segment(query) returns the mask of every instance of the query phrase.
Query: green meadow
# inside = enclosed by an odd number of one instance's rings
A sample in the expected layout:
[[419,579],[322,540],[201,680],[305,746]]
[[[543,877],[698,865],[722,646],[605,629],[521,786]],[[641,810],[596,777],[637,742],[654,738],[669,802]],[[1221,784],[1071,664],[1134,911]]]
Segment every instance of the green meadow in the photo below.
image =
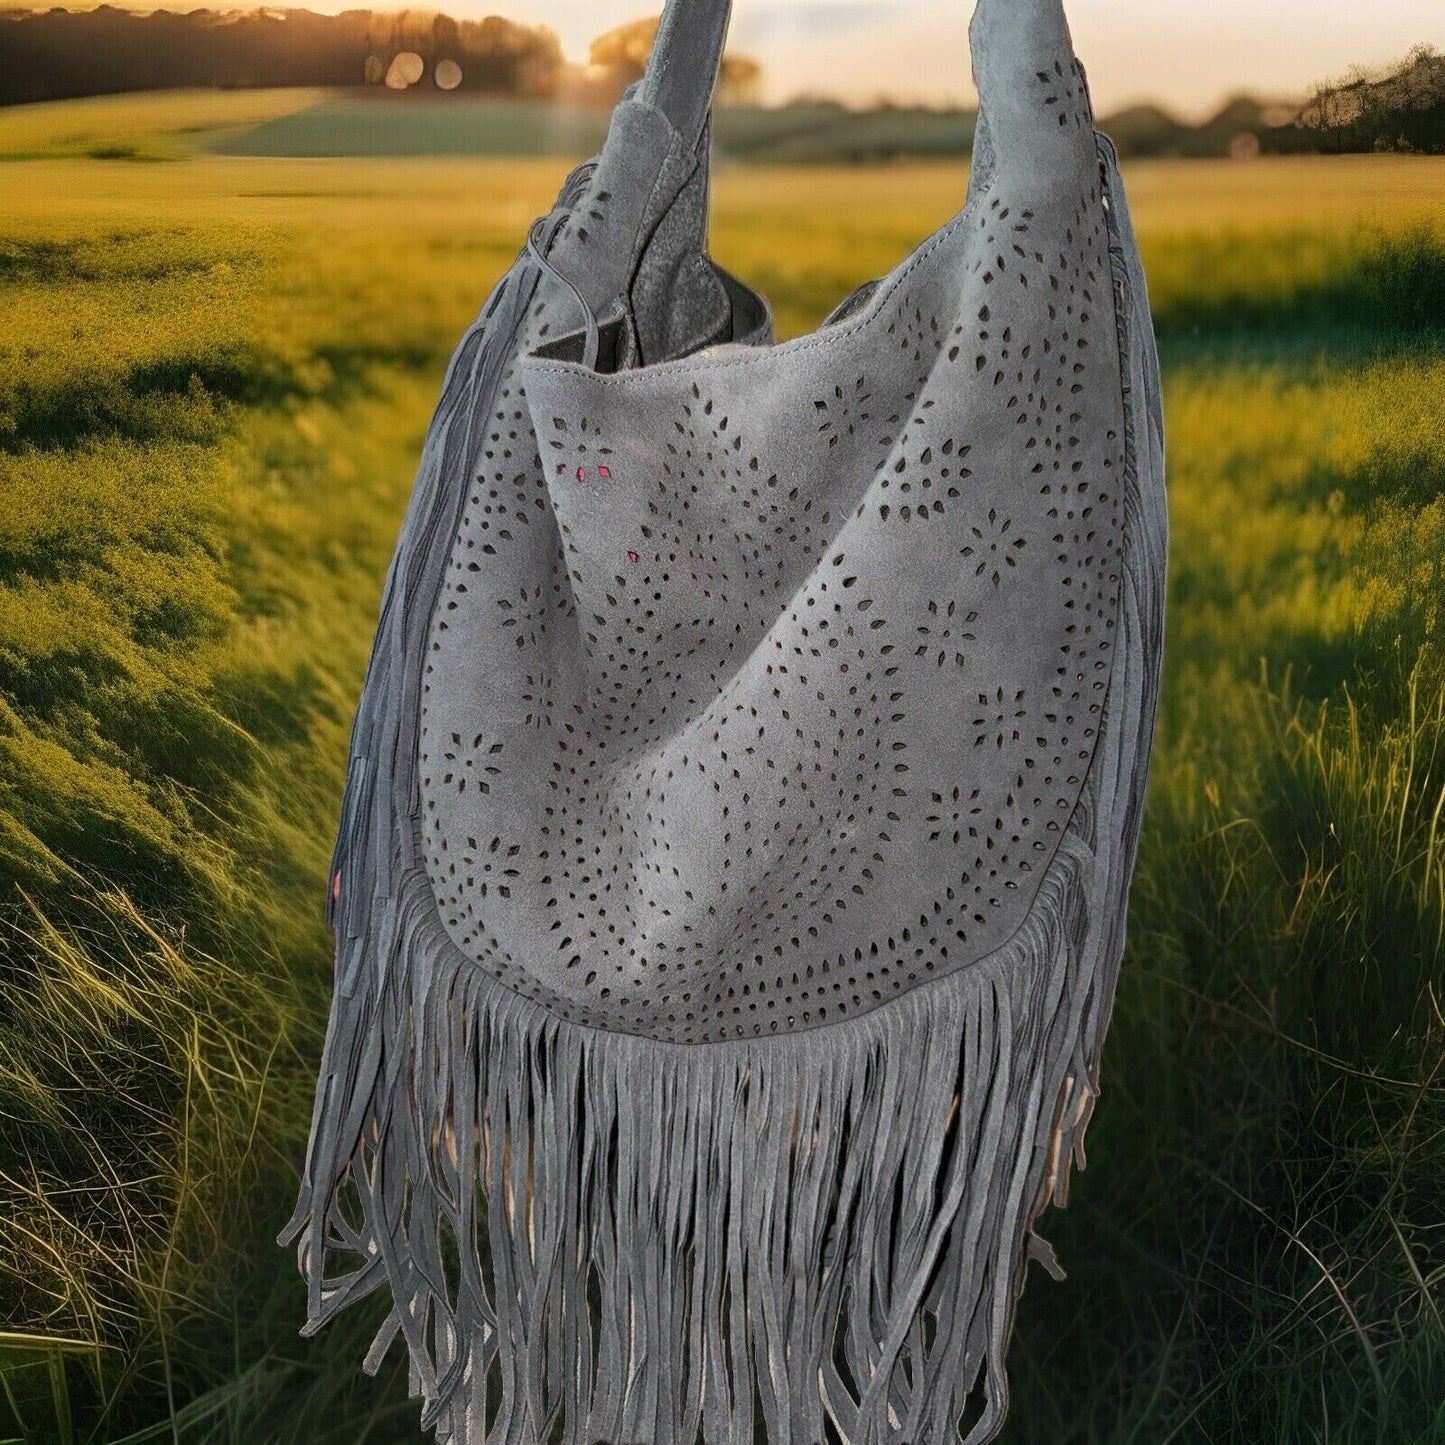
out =
[[[564,176],[566,158],[245,155],[250,128],[305,110],[315,93],[198,92],[21,107],[0,119],[0,907],[0,1442],[377,1445],[422,1439],[398,1349],[372,1381],[358,1367],[379,1315],[373,1300],[314,1340],[299,1339],[304,1294],[292,1256],[273,1243],[293,1204],[331,980],[322,902],[350,724],[389,558],[448,355]],[[1382,156],[1126,166],[1164,364],[1172,545],[1165,694],[1122,978],[1084,1174],[1040,1226],[1069,1272],[1066,1284],[1032,1271],[1011,1356],[1011,1445],[1445,1445],[1445,310],[1445,163]],[[887,270],[963,203],[964,168],[933,161],[884,167],[721,166],[714,187],[713,253],[771,296],[783,336],[805,331],[861,280]]]

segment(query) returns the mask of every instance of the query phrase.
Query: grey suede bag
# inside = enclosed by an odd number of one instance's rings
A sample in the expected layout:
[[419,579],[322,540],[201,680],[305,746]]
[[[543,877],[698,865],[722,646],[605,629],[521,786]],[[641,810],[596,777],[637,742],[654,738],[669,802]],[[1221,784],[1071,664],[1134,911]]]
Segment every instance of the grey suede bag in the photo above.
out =
[[969,30],[982,105],[966,205],[886,276],[859,289],[810,335],[775,344],[767,304],[706,255],[710,99],[727,21],[727,0],[670,0],[647,74],[619,103],[600,156],[576,170],[460,343],[447,373],[390,573],[354,731],[327,911],[337,942],[334,994],[299,1205],[287,1231],[310,1289],[307,1333],[373,1290],[389,1291],[390,1312],[364,1364],[373,1373],[400,1332],[426,1427],[467,1445],[927,1445],[992,1439],[1007,1410],[1006,1349],[1028,1258],[1058,1269],[1032,1225],[1080,1164],[1119,963],[1157,699],[1166,547],[1160,385],[1145,290],[1113,148],[1098,132],[1058,0],[980,0]]

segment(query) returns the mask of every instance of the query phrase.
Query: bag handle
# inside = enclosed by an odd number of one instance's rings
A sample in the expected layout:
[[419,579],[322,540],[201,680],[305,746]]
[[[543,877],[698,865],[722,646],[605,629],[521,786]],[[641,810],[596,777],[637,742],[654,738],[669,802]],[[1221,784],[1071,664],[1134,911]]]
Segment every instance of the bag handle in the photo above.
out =
[[693,151],[699,145],[709,119],[730,20],[731,0],[667,0],[654,40],[645,73],[636,96],[660,111]]
[[[968,27],[969,48],[979,96],[979,125],[987,131],[989,153],[1014,158],[1020,165],[1038,165],[1076,148],[1093,155],[1092,113],[1061,0],[978,0]],[[698,146],[710,115],[730,17],[731,0],[667,0],[637,97],[661,111],[693,150]],[[1058,124],[1060,115],[1069,116],[1065,96],[1056,93],[1051,113],[1045,111],[1046,91],[1071,88],[1077,79],[1082,109],[1090,124]]]

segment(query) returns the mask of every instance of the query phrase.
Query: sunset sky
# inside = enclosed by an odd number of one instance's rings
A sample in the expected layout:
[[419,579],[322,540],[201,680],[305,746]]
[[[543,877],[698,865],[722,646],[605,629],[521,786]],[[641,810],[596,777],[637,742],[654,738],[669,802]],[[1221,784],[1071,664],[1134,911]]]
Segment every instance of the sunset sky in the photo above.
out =
[[[1316,80],[1339,75],[1352,65],[1388,63],[1422,40],[1445,46],[1445,0],[1376,0],[1365,4],[1333,0],[1067,0],[1066,9],[1078,52],[1088,71],[1096,104],[1107,109],[1148,97],[1196,115],[1238,89],[1271,96],[1301,92]],[[733,33],[739,46],[761,58],[774,98],[807,87],[836,89],[860,99],[883,93],[931,100],[974,99],[966,57],[966,27],[972,0],[735,0]],[[598,7],[581,0],[549,0],[545,6],[565,43]],[[621,15],[629,10],[626,0],[600,0]]]
[[[1372,0],[1364,4],[1333,0],[1067,0],[1066,6],[1078,51],[1088,70],[1096,107],[1109,110],[1142,98],[1159,100],[1189,117],[1198,117],[1232,92],[1246,90],[1266,98],[1287,98],[1305,91],[1315,80],[1339,77],[1354,64],[1378,65],[1398,58],[1421,41],[1445,48],[1445,0]],[[734,0],[733,44],[764,63],[764,99],[781,100],[801,91],[821,92],[864,103],[879,96],[932,102],[973,101],[964,35],[973,0]],[[428,5],[464,18],[499,12],[517,20],[548,25],[557,31],[570,58],[582,59],[591,38],[613,25],[656,12],[659,0],[428,0]],[[353,8],[367,0],[297,0],[308,9],[332,11]]]

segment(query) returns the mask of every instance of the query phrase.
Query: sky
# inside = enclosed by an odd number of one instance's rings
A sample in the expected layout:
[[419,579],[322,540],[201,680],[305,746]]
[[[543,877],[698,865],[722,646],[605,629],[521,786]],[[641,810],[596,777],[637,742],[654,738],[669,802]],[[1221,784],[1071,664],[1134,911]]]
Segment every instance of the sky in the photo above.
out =
[[[1303,99],[1316,81],[1341,78],[1356,64],[1373,69],[1401,58],[1422,41],[1445,50],[1445,0],[1065,0],[1076,50],[1086,68],[1096,110],[1103,114],[1140,100],[1158,101],[1186,119],[1200,120],[1230,95],[1245,91],[1265,100]],[[801,93],[824,94],[862,105],[880,98],[933,104],[974,103],[965,31],[974,0],[733,0],[732,47],[763,63],[763,100],[776,103]],[[583,60],[593,37],[615,25],[656,13],[662,0],[421,0],[420,7],[470,19],[493,13],[556,30],[568,59]],[[386,0],[268,0],[276,9],[291,5],[327,14],[353,8],[400,9]],[[250,0],[210,0],[219,8],[248,8]],[[169,8],[193,8],[176,0],[158,0]],[[129,0],[130,8],[149,9],[143,0]]]
[[[1445,0],[1120,0],[1065,0],[1076,50],[1086,67],[1096,108],[1113,109],[1143,99],[1162,101],[1183,115],[1198,119],[1230,94],[1245,90],[1265,98],[1301,97],[1317,80],[1340,77],[1353,65],[1377,66],[1399,58],[1421,41],[1445,48]],[[973,103],[965,33],[972,0],[733,0],[732,45],[762,62],[766,100],[781,100],[801,91],[823,92],[864,103],[884,94],[897,100]],[[582,57],[589,40],[603,29],[657,8],[634,0],[534,0],[509,14],[556,29],[569,56]]]

